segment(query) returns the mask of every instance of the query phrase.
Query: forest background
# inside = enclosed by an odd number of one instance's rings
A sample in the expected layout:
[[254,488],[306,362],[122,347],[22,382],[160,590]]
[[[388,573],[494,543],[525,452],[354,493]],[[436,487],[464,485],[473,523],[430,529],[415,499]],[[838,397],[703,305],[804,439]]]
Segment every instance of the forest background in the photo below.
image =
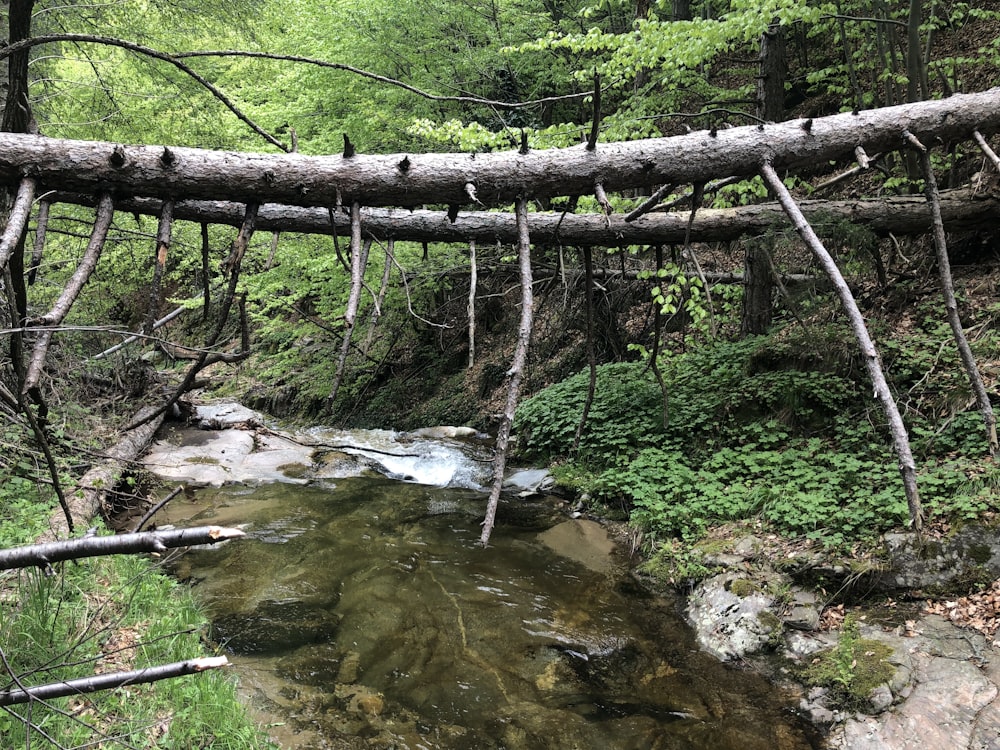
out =
[[[610,142],[868,109],[986,89],[999,83],[1000,7],[994,3],[890,2],[515,2],[420,0],[357,2],[8,3],[7,20],[29,11],[32,35],[52,38],[32,48],[26,70],[32,127],[49,137],[252,151],[295,150],[303,154],[356,153],[483,152],[566,147],[591,137]],[[523,459],[551,461],[561,484],[635,524],[637,545],[662,560],[721,523],[742,523],[849,553],[870,547],[881,532],[908,524],[908,508],[886,425],[849,326],[811,256],[782,216],[771,225],[729,241],[586,247],[551,242],[534,247],[536,324],[515,435]],[[436,242],[371,245],[360,307],[352,316],[350,263],[330,236],[257,233],[247,249],[240,286],[252,339],[250,356],[206,371],[205,394],[239,398],[278,416],[401,429],[449,422],[495,431],[501,415],[518,321],[517,248],[501,244],[476,247],[475,349],[469,324],[471,246]],[[157,269],[155,217],[118,213],[102,260],[59,331],[42,383],[48,446],[41,445],[26,408],[4,408],[0,545],[25,544],[46,529],[57,481],[69,487],[139,406],[175,379],[217,323],[223,348],[239,349],[240,322],[214,319],[210,306],[234,230],[177,221],[165,265]],[[994,517],[1000,476],[944,312],[928,224],[889,232],[877,222],[849,221],[831,212],[815,223],[849,281],[874,334],[912,443],[927,521],[937,530]],[[975,142],[936,144],[931,157],[939,186],[982,211],[949,235],[962,322],[993,401],[1000,362],[994,167]],[[926,183],[914,158],[888,153],[842,181],[848,162],[828,163],[781,177],[796,196],[878,201],[920,195]],[[30,258],[37,232],[26,239],[24,292],[29,311],[49,310],[66,285],[87,245],[93,210],[53,202],[42,257]],[[721,209],[767,203],[770,191],[756,179],[661,189],[660,207]],[[21,393],[23,346],[34,335],[18,320],[15,279],[8,278],[2,379],[10,393]],[[649,190],[536,202],[534,211],[629,213],[661,186]],[[188,311],[154,335],[102,358],[97,355],[177,307]],[[746,286],[756,264],[766,289]],[[59,479],[54,479],[44,450],[51,448]]]

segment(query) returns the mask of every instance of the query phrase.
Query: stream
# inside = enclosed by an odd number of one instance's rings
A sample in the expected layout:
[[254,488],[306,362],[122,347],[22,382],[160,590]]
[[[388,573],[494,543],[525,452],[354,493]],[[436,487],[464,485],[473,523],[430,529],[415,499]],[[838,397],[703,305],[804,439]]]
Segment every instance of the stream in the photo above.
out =
[[[213,636],[233,663],[242,693],[256,716],[284,748],[605,749],[779,750],[820,747],[812,729],[793,712],[794,699],[756,674],[727,667],[700,651],[676,601],[647,593],[629,574],[601,525],[568,517],[560,499],[537,494],[503,500],[489,548],[477,544],[486,496],[478,451],[456,441],[403,438],[386,432],[329,434],[314,430],[298,434],[357,458],[377,440],[379,453],[367,453],[351,471],[340,458],[312,449],[308,459],[272,464],[265,481],[192,486],[156,517],[159,524],[240,526],[248,537],[216,547],[192,548],[172,561],[173,574],[191,585],[213,620]],[[191,468],[218,467],[216,438],[238,430],[173,429],[157,447],[146,465],[173,479],[165,457],[182,455]],[[417,461],[386,468],[392,452]],[[273,451],[288,447],[253,441]]]

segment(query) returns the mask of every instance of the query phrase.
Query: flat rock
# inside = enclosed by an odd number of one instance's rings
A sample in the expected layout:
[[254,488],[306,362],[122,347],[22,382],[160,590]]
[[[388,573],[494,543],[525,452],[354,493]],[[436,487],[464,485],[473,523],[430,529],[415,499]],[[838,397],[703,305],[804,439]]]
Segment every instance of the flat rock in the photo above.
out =
[[877,637],[897,649],[904,647],[912,664],[913,688],[904,701],[878,717],[861,716],[850,719],[835,729],[828,739],[828,747],[838,750],[977,750],[1000,748],[1000,708],[995,704],[1000,691],[985,671],[975,664],[983,657],[984,650],[992,657],[998,656],[981,636],[958,628],[939,617],[929,616],[919,622],[918,635],[908,638],[865,632],[865,637]]

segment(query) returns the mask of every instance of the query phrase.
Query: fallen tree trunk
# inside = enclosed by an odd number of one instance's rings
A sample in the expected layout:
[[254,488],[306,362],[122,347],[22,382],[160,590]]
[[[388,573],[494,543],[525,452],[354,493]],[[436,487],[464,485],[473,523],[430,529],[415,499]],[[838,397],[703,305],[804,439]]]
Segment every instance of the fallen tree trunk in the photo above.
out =
[[[94,517],[103,509],[106,496],[116,485],[128,465],[136,460],[148,446],[163,420],[162,412],[158,417],[150,418],[157,410],[152,407],[145,407],[138,412],[132,421],[140,424],[137,428],[125,432],[118,441],[105,455],[105,460],[85,473],[77,483],[78,490],[68,498],[68,504],[75,527],[86,528]],[[44,535],[43,540],[59,539],[68,535],[69,529],[66,519],[61,514],[52,516],[49,532]]]
[[[361,215],[366,237],[382,240],[467,243],[472,240],[484,245],[498,242],[511,245],[517,242],[515,214],[507,212],[464,211],[451,221],[446,211],[363,208]],[[629,223],[622,215],[544,213],[528,213],[529,230],[534,243],[603,246],[684,242],[689,215],[649,213]],[[901,236],[925,232],[932,227],[931,212],[921,196],[892,196],[881,199],[840,201],[800,200],[802,211],[822,234],[824,217],[865,225],[876,234]],[[746,235],[760,235],[787,220],[777,202],[724,209],[700,209],[691,224],[692,242],[730,241]],[[324,209],[270,204],[260,206],[256,225],[263,231],[350,236],[351,222],[345,213],[332,213]],[[941,216],[948,230],[993,227],[1000,218],[1000,199],[961,189],[941,193]],[[241,226],[246,208],[228,201],[176,201],[174,218],[203,223]],[[117,211],[157,216],[163,203],[155,199],[129,198],[115,201]],[[50,196],[50,200],[83,205],[94,205],[94,196],[60,192]]]
[[91,536],[75,539],[47,542],[0,550],[0,570],[35,566],[48,567],[53,563],[76,559],[116,554],[161,553],[173,548],[217,543],[244,536],[244,532],[237,529],[215,526],[203,526],[191,528],[101,536]]
[[136,684],[156,682],[160,680],[198,673],[211,669],[228,666],[229,662],[225,656],[204,657],[131,671],[104,674],[36,686],[0,691],[0,707],[91,693]]
[[28,173],[39,182],[39,188],[91,193],[107,191],[167,199],[182,195],[189,198],[311,206],[362,205],[403,206],[442,203],[458,206],[476,201],[488,206],[510,204],[521,194],[535,199],[550,196],[593,194],[597,183],[607,192],[652,185],[695,183],[719,176],[754,175],[765,161],[780,171],[797,169],[852,155],[859,145],[870,152],[899,150],[906,145],[900,133],[905,129],[924,142],[956,141],[1000,129],[1000,88],[984,92],[820,118],[696,132],[674,137],[601,144],[589,151],[584,145],[561,149],[491,153],[306,156],[299,154],[248,154],[156,146],[126,146],[111,143],[58,140],[35,135],[0,133],[0,183],[13,187]]

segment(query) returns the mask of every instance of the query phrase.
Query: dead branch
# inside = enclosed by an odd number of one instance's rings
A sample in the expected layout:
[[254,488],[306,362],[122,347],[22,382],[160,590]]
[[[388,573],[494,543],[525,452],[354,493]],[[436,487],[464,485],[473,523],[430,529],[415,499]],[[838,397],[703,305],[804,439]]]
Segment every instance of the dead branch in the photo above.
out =
[[51,204],[50,200],[41,200],[39,203],[39,208],[36,220],[36,224],[35,237],[30,265],[28,272],[27,283],[32,286],[35,281],[37,272],[42,262],[48,223],[49,212]]
[[937,186],[929,151],[925,148],[918,152],[925,183],[924,191],[933,217],[933,236],[936,253],[939,279],[945,302],[945,310],[965,371],[974,394],[984,423],[990,456],[996,456],[999,448],[995,417],[987,390],[965,333],[959,313],[951,271],[943,222],[941,216]]
[[478,281],[478,267],[476,251],[476,240],[470,240],[469,245],[470,252],[469,289],[467,307],[468,329],[468,369],[472,369],[475,362],[476,307],[476,301]]
[[[50,311],[33,323],[50,328],[60,324],[70,310],[96,266],[102,252],[114,213],[113,199],[107,194],[103,194],[99,201],[92,234],[84,255],[76,270]],[[52,330],[46,330],[40,336],[34,347],[22,390],[23,393],[27,393],[38,386],[48,349],[51,342]]]
[[135,684],[150,683],[165,679],[197,673],[229,665],[226,656],[202,657],[179,662],[136,670],[104,674],[29,687],[0,691],[0,706],[7,706],[37,701],[41,701],[117,688]]
[[203,526],[191,528],[101,536],[91,536],[75,539],[48,542],[0,550],[0,570],[37,566],[44,568],[67,560],[119,554],[164,553],[167,549],[218,543],[245,536],[240,529],[215,526]]
[[174,201],[168,200],[163,203],[158,227],[154,257],[154,271],[150,291],[150,300],[146,320],[143,327],[143,333],[148,335],[152,332],[160,304],[160,290],[171,241]]
[[523,372],[527,362],[533,323],[533,297],[530,240],[527,217],[527,199],[521,196],[516,203],[515,212],[517,218],[519,238],[518,248],[521,283],[521,313],[517,341],[510,369],[506,404],[498,430],[493,467],[494,476],[483,525],[481,544],[487,545],[494,525],[496,512],[503,484],[510,436],[514,415],[519,399]]
[[349,296],[344,315],[344,326],[343,337],[333,385],[327,399],[327,404],[332,408],[343,379],[359,306],[368,256],[371,244],[370,240],[362,241],[362,230],[360,206],[356,201],[351,208],[352,233],[350,245],[351,267],[351,284]]
[[978,130],[973,132],[973,137],[977,144],[983,152],[992,162],[997,170],[1000,171],[1000,158],[993,150],[985,139]]
[[148,510],[133,528],[133,533],[139,533],[147,522],[151,520],[154,515],[176,497],[184,490],[183,486],[178,486],[165,497]]
[[37,183],[33,178],[25,178],[20,181],[16,198],[0,241],[0,270],[6,269],[9,260],[22,239],[26,230]]
[[[0,49],[0,60],[17,52],[44,44],[68,42],[81,43],[91,43],[121,48],[165,62],[180,70],[208,91],[240,120],[269,143],[286,152],[292,150],[262,128],[241,110],[217,87],[175,56],[132,42],[120,39],[96,35],[80,34],[51,34],[32,37]],[[171,152],[164,149],[163,158],[172,164],[172,158],[164,156]]]
[[760,171],[765,182],[775,194],[798,233],[831,280],[850,321],[877,396],[887,417],[895,447],[908,504],[911,524],[914,530],[919,532],[922,527],[923,515],[916,482],[916,471],[905,426],[885,378],[879,355],[854,297],[835,262],[809,224],[772,165],[766,162],[761,165]]

